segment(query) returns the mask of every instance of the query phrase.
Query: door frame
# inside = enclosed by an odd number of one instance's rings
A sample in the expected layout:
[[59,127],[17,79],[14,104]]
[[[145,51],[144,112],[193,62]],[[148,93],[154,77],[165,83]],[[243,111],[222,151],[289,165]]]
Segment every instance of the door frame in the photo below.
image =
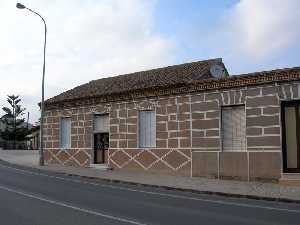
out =
[[297,144],[297,168],[287,168],[287,157],[286,140],[285,111],[285,107],[288,106],[299,106],[297,107],[296,108],[299,115],[300,100],[292,100],[288,101],[282,101],[281,104],[281,113],[282,141],[282,153],[283,173],[300,173],[300,116],[296,117],[296,126]]
[[96,157],[95,150],[95,134],[102,133],[108,133],[110,139],[110,123],[109,126],[109,130],[107,131],[102,131],[100,130],[96,131],[94,127],[95,121],[95,117],[97,116],[101,116],[108,115],[108,116],[110,120],[110,113],[107,111],[93,111],[92,114],[92,129],[91,138],[92,148],[91,157],[90,164],[92,165],[97,164],[95,158]]
[[108,134],[108,138],[109,136],[109,132],[94,132],[93,135],[93,164],[105,164],[105,150],[109,151],[107,150],[109,149],[103,149],[102,152],[102,157],[103,161],[101,163],[97,163],[97,152],[96,152],[97,150],[95,148],[95,135],[104,134]]

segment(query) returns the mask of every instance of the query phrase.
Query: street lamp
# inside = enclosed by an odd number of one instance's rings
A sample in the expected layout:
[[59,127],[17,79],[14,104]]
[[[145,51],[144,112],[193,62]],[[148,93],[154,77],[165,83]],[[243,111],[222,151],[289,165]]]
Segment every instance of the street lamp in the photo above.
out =
[[44,19],[40,14],[29,8],[20,3],[17,3],[16,6],[19,9],[26,9],[35,14],[39,16],[42,20],[44,24],[44,47],[43,62],[43,66],[42,85],[42,95],[41,108],[41,112],[40,131],[40,152],[39,165],[42,166],[44,165],[44,161],[43,140],[43,136],[44,110],[44,88],[45,70],[45,63],[46,45],[46,40],[47,28],[46,23]]

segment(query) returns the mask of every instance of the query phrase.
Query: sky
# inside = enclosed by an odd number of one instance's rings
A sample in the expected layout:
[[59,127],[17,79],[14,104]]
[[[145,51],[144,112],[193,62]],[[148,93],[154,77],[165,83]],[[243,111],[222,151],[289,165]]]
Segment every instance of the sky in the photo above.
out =
[[[211,58],[222,58],[228,70],[231,75],[281,68],[300,66],[300,0],[184,0],[32,0],[23,0],[21,3],[38,12],[45,18],[48,27],[47,40],[45,94],[48,98],[79,85],[96,79],[143,70],[188,62],[203,60]],[[23,105],[30,113],[30,122],[33,123],[39,119],[39,109],[37,105],[41,98],[41,85],[43,54],[43,24],[40,18],[25,9],[21,10],[15,7],[17,2],[13,0],[0,0],[0,108],[6,105],[6,96],[11,94],[20,95]]]

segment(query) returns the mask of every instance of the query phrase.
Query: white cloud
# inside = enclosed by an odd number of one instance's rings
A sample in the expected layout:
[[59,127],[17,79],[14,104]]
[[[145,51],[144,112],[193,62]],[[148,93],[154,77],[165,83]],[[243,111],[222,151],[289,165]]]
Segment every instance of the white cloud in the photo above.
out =
[[[194,60],[199,59],[199,53],[204,52],[201,58],[210,57],[223,57],[230,71],[246,72],[259,69],[266,65],[273,68],[284,61],[285,56],[291,56],[290,49],[296,46],[300,49],[299,41],[300,37],[300,0],[241,0],[226,11],[220,26],[212,27],[219,18],[212,15],[214,21],[207,21],[207,27],[196,24],[192,21],[187,27],[184,41],[180,40],[180,35],[174,31],[172,39],[155,32],[154,25],[155,21],[154,14],[156,0],[51,0],[22,0],[24,4],[41,13],[46,19],[48,26],[48,36],[46,78],[46,97],[50,97],[68,89],[94,79],[171,64],[175,61],[181,61],[182,53],[188,55],[196,51],[198,56],[191,56]],[[31,111],[34,121],[38,116],[38,109],[37,104],[40,100],[41,87],[43,33],[43,25],[39,18],[26,10],[20,10],[15,7],[16,2],[9,0],[0,0],[0,106],[5,105],[6,94],[20,94],[23,98],[26,108]],[[176,45],[181,42],[184,49],[178,49]],[[272,62],[277,60],[278,64]]]
[[[49,1],[28,0],[22,2],[27,6],[37,11],[45,17],[48,27],[46,78],[46,97],[50,97],[63,91],[93,79],[97,79],[106,76],[146,69],[169,64],[173,59],[172,53],[174,48],[174,42],[155,33],[153,27],[153,12],[156,1],[140,0],[99,0],[81,1],[77,0]],[[38,109],[36,104],[40,101],[42,61],[43,26],[38,17],[25,10],[19,10],[15,8],[15,2],[8,0],[1,0],[0,5],[0,72],[1,76],[0,89],[0,105],[5,104],[6,94],[20,94],[23,98],[26,108],[32,112],[34,121],[38,116]]]
[[232,50],[231,54],[237,57],[247,57],[247,59],[257,60],[258,61],[281,54],[288,48],[299,41],[300,35],[300,0],[241,0],[231,8],[225,15],[222,31],[226,38],[225,40],[229,43],[228,47],[228,52]]

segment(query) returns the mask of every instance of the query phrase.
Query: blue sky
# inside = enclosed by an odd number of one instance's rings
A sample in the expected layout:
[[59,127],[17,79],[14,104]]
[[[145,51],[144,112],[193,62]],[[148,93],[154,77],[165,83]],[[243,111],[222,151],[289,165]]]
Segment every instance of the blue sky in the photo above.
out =
[[171,35],[175,33],[179,35],[180,39],[183,38],[187,34],[191,32],[199,29],[199,25],[203,29],[209,29],[217,24],[224,11],[232,7],[238,1],[234,1],[230,0],[224,1],[213,0],[209,1],[193,0],[187,1],[173,0],[164,0],[160,1],[157,1],[154,13],[155,21],[155,28],[158,32],[165,33]]
[[[225,34],[220,34],[218,39],[218,31],[223,30],[219,27],[232,25],[226,22],[228,14],[232,13],[242,1],[234,0],[220,1],[216,0],[206,1],[192,0],[188,1],[172,0],[157,1],[155,9],[155,30],[167,36],[171,36],[175,39],[178,48],[176,54],[176,61],[181,62],[210,58],[219,57],[223,59],[227,66],[229,71],[234,74],[246,73],[256,71],[287,67],[300,66],[299,52],[300,48],[300,42],[296,41],[285,46],[277,53],[264,56],[258,61],[246,55],[244,59],[238,59],[243,56],[243,52],[238,56],[231,55],[228,47],[232,48],[236,47],[230,43],[228,44],[228,38],[223,38]],[[266,12],[266,18],[272,11],[272,6],[281,7],[286,7],[286,11],[278,13],[278,20],[287,15],[284,13],[292,13],[299,8],[299,2],[295,1],[268,1],[260,0],[267,3],[262,7]],[[293,20],[288,24],[283,24],[293,27],[290,29],[299,34],[296,25],[300,23],[300,14],[296,13]],[[248,17],[255,16],[255,9],[257,1],[252,1],[252,6],[250,5]],[[277,40],[269,39],[269,43]],[[284,36],[284,33],[277,35]],[[268,32],[267,26],[265,31]],[[276,8],[273,13],[276,13]],[[260,41],[258,36],[258,42]]]
[[207,47],[205,42],[197,42],[202,39],[208,38],[211,33],[220,22],[221,17],[226,10],[234,5],[238,1],[219,1],[215,0],[211,1],[199,1],[193,0],[189,1],[171,0],[165,0],[163,1],[157,1],[154,14],[155,20],[155,29],[160,33],[174,38],[178,46],[176,59],[181,62],[196,60],[214,57],[222,57],[218,55],[213,55]]
[[[48,35],[46,77],[46,97],[48,98],[91,80],[132,72],[176,64],[213,58],[222,58],[230,74],[238,74],[287,67],[300,66],[300,9],[300,0],[185,0],[51,0],[23,0],[22,3],[42,14],[46,19],[48,26]],[[0,72],[1,76],[0,91],[0,106],[6,105],[6,94],[18,94],[22,97],[24,106],[32,113],[31,123],[36,121],[39,115],[37,104],[40,100],[41,86],[43,27],[41,20],[26,10],[20,10],[15,7],[16,1],[10,0],[0,0]]]

